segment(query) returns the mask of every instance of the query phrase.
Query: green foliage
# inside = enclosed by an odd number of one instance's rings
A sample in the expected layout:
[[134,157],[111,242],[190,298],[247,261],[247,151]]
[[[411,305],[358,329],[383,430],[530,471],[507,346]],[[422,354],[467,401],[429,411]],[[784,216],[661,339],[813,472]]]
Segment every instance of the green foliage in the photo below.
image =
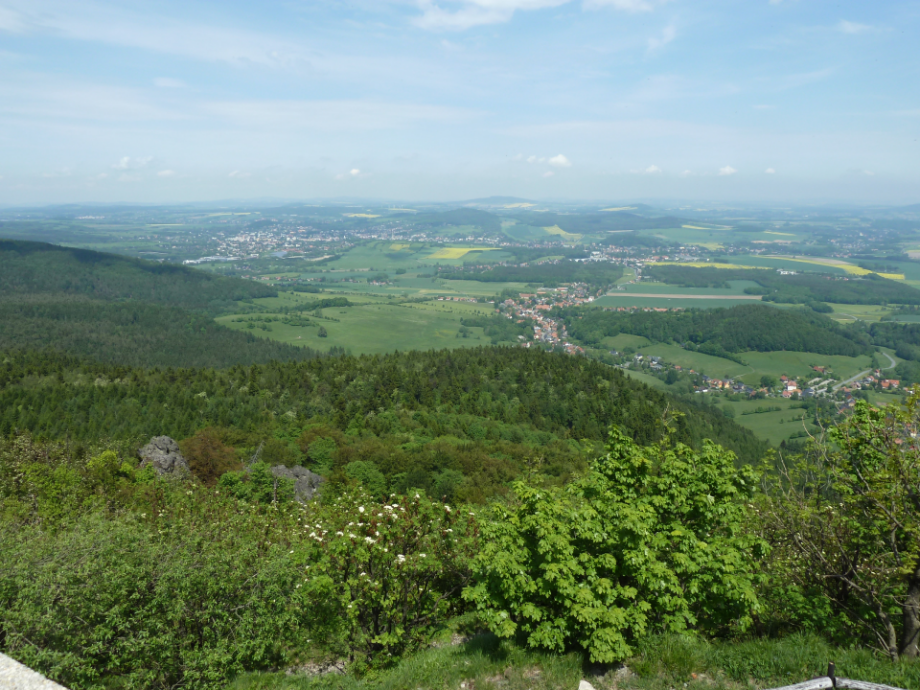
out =
[[529,340],[533,333],[533,322],[529,319],[524,319],[522,323],[517,323],[515,320],[496,314],[481,316],[468,316],[461,318],[462,328],[482,327],[484,335],[490,338],[492,344],[496,345],[500,343],[519,343],[519,336],[524,336]]
[[[199,689],[224,687],[228,679],[241,672],[278,665],[311,627],[311,616],[319,614],[322,602],[308,602],[295,584],[303,578],[297,556],[290,554],[290,517],[214,498],[213,492],[190,488],[186,491],[153,491],[147,512],[109,517],[98,513],[78,515],[57,531],[2,523],[0,532],[0,637],[5,652],[75,690],[104,689],[116,678],[120,687],[163,689],[180,686]],[[278,522],[288,523],[288,529],[277,529]]]
[[501,637],[522,636],[529,646],[556,651],[583,649],[592,661],[609,662],[627,659],[639,639],[653,632],[699,630],[715,634],[748,628],[759,605],[754,590],[754,560],[764,550],[761,540],[740,530],[757,477],[750,468],[736,469],[733,455],[707,442],[701,452],[665,439],[655,446],[640,447],[618,431],[611,432],[607,455],[594,462],[589,472],[561,489],[538,489],[521,482],[514,484],[514,502],[497,506],[483,526],[483,546],[474,564],[475,584],[464,592],[492,631]]
[[413,225],[421,229],[429,228],[436,229],[457,226],[474,226],[480,228],[484,234],[501,235],[501,219],[495,214],[482,210],[467,208],[461,208],[448,211],[408,214],[400,217],[411,221]]
[[381,497],[386,493],[387,487],[386,479],[375,464],[370,461],[354,461],[344,466],[344,471],[347,476],[361,484],[368,493],[375,497]]
[[401,654],[418,648],[428,641],[439,625],[462,608],[459,592],[469,578],[468,564],[476,545],[476,528],[470,514],[420,497],[392,499],[392,504],[377,504],[365,494],[344,494],[332,506],[324,520],[307,525],[316,548],[307,567],[303,590],[311,600],[324,602],[343,647],[341,651],[362,667],[389,665]]
[[654,341],[688,344],[708,354],[739,353],[752,350],[761,352],[787,350],[853,356],[865,353],[868,347],[858,336],[847,331],[830,319],[816,313],[751,304],[722,309],[689,310],[678,313],[637,312],[624,313],[588,308],[557,310],[565,320],[570,336],[586,344],[599,344],[603,338],[625,333],[642,336]]
[[[558,226],[567,232],[578,234],[594,234],[627,230],[646,230],[679,227],[688,221],[674,217],[663,217],[651,218],[623,212],[590,214],[520,213],[520,222],[538,227],[547,227]],[[653,238],[659,245],[668,243],[658,238]],[[612,242],[618,243],[621,237],[613,237]]]
[[824,596],[832,619],[848,621],[850,631],[882,649],[894,659],[920,656],[920,499],[916,491],[920,483],[920,452],[915,435],[920,417],[920,399],[913,397],[904,408],[891,405],[882,410],[858,400],[852,416],[829,432],[829,442],[821,442],[811,454],[787,461],[770,485],[762,507],[762,530],[775,546],[770,572],[776,582],[791,586],[801,596]]

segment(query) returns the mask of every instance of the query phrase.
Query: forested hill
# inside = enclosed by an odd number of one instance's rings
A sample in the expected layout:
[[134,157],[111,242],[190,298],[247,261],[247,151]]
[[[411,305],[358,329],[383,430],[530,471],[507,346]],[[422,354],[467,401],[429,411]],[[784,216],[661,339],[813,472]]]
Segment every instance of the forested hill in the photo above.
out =
[[798,309],[783,309],[752,303],[725,309],[691,310],[675,313],[637,312],[629,313],[606,311],[595,308],[559,310],[565,321],[570,336],[583,343],[593,345],[599,344],[603,338],[621,333],[639,335],[658,342],[690,343],[704,351],[735,353],[747,351],[806,351],[820,354],[854,356],[867,352],[868,343],[842,328],[835,321],[816,313]]
[[215,310],[236,300],[275,296],[276,290],[248,280],[218,276],[186,267],[153,262],[88,250],[64,247],[36,242],[0,240],[0,300],[17,295],[69,295],[104,301],[132,300],[172,305],[190,309]]
[[[751,433],[714,410],[685,403],[628,378],[618,370],[584,358],[527,349],[487,348],[404,353],[381,356],[343,357],[225,369],[135,369],[34,352],[0,354],[0,436],[20,429],[51,438],[136,440],[164,433],[180,440],[207,426],[235,430],[228,434],[253,448],[263,439],[296,439],[320,422],[329,428],[310,437],[331,439],[335,462],[374,461],[385,473],[458,471],[481,482],[504,484],[518,474],[527,462],[567,468],[584,457],[585,441],[592,452],[615,424],[644,445],[661,437],[665,410],[686,413],[674,422],[678,438],[698,448],[707,437],[736,452],[743,461],[760,458],[766,446]],[[307,439],[300,448],[308,457],[319,463]]]
[[49,348],[110,363],[135,366],[210,366],[217,367],[268,362],[274,359],[300,360],[318,356],[317,352],[245,334],[216,324],[210,316],[238,300],[275,295],[275,290],[250,281],[214,276],[201,271],[85,250],[67,248],[41,243],[0,240],[0,349],[22,348],[39,349]]

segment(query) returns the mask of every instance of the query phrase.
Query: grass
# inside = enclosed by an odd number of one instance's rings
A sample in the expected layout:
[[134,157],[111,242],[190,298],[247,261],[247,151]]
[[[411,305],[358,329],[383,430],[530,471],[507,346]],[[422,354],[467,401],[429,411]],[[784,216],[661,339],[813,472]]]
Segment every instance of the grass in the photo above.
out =
[[[735,413],[734,421],[740,425],[752,431],[756,436],[778,446],[781,442],[795,436],[799,436],[806,428],[811,433],[815,433],[816,429],[815,425],[807,420],[803,426],[802,416],[805,411],[793,406],[799,403],[781,398],[772,398],[763,400],[725,401],[720,403],[720,407],[730,407]],[[765,412],[750,414],[741,413],[754,410],[758,407],[780,407],[780,411]]]
[[565,231],[557,225],[544,228],[545,232],[551,235],[559,236],[569,241],[576,242],[582,239],[583,235],[571,233]]
[[638,349],[649,345],[653,342],[643,336],[621,333],[617,335],[605,337],[601,341],[605,347],[621,351],[627,348]]
[[[318,327],[301,327],[285,325],[279,321],[270,324],[272,331],[248,330],[245,323],[233,322],[234,315],[219,317],[218,322],[237,330],[245,330],[260,337],[266,337],[290,344],[325,349],[331,346],[339,346],[355,354],[381,354],[396,351],[473,347],[491,344],[480,328],[470,328],[470,338],[458,337],[462,317],[476,312],[487,313],[491,311],[487,305],[448,303],[397,305],[375,302],[347,308],[327,308],[322,314],[337,321],[310,318]],[[318,338],[320,324],[325,328],[328,337]]]
[[[748,298],[726,296],[725,298],[715,299],[702,297],[695,299],[691,297],[631,297],[628,292],[613,294],[609,294],[595,300],[590,306],[599,307],[665,308],[670,309],[677,308],[688,309],[695,308],[706,309],[731,307],[743,304],[751,304],[754,300]],[[675,289],[671,294],[680,294],[684,289]]]
[[579,654],[558,655],[529,650],[485,633],[459,645],[428,649],[403,659],[391,669],[361,678],[336,673],[323,676],[288,675],[284,673],[248,674],[237,679],[228,690],[452,690],[462,688],[481,690],[575,690],[583,677],[599,690],[758,690],[797,683],[826,674],[829,661],[836,662],[837,676],[905,688],[920,688],[920,663],[907,661],[895,664],[869,650],[833,647],[815,635],[793,635],[779,640],[763,639],[727,642],[710,642],[691,635],[652,636],[641,641],[633,656],[625,661],[626,669],[615,666],[598,667],[585,664]]
[[675,265],[695,267],[701,267],[723,269],[743,269],[766,268],[762,266],[745,265],[729,263],[711,262],[705,262],[701,261],[695,262],[682,262],[660,261],[658,262],[654,262],[653,265]]

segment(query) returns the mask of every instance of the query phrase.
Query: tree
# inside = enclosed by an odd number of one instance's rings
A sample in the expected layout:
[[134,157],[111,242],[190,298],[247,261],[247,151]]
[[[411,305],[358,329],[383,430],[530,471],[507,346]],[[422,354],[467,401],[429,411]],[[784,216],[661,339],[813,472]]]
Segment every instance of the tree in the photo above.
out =
[[920,397],[914,395],[903,409],[893,405],[880,409],[858,400],[850,420],[830,430],[827,441],[821,440],[811,454],[790,460],[769,484],[763,512],[765,533],[775,544],[774,575],[803,589],[818,589],[853,626],[875,641],[894,661],[901,657],[917,657],[920,638],[920,445],[916,436],[920,423]]
[[757,481],[750,467],[735,468],[734,455],[707,441],[700,453],[667,437],[655,446],[639,447],[617,429],[611,432],[606,455],[596,460],[587,473],[564,488],[534,488],[521,481],[513,485],[514,501],[494,506],[491,518],[482,525],[482,549],[474,563],[474,583],[463,595],[475,604],[486,625],[500,637],[524,636],[529,646],[557,651],[580,647],[596,662],[614,662],[630,656],[638,639],[654,631],[680,632],[696,628],[712,632],[746,628],[759,605],[753,587],[755,559],[762,551],[762,541],[739,529],[746,514],[748,501]]
[[237,458],[232,447],[225,445],[222,441],[218,430],[208,427],[197,432],[191,437],[180,442],[180,447],[189,464],[189,468],[193,475],[209,487],[216,484],[220,476],[226,472],[240,470],[242,465]]
[[775,388],[778,384],[777,378],[772,375],[766,374],[761,377],[760,383],[762,387],[770,389]]
[[318,330],[318,337],[322,338],[326,338],[328,334],[324,326],[320,326]]

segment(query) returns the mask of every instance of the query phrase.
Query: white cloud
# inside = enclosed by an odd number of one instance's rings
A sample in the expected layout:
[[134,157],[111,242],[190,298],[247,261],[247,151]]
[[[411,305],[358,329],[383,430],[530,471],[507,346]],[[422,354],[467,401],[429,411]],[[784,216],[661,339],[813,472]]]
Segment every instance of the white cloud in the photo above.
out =
[[96,176],[98,180],[99,179],[104,179],[108,177],[108,174],[106,173],[101,173]]
[[557,156],[551,157],[548,161],[550,165],[557,167],[571,167],[572,164],[566,156],[562,154],[558,154]]
[[228,177],[233,178],[246,178],[250,177],[251,173],[235,170],[229,173]]
[[152,157],[133,158],[126,156],[124,156],[116,163],[112,165],[112,168],[118,170],[133,170],[143,168],[150,164],[153,159]]
[[692,175],[692,171],[688,169],[683,171],[680,174],[681,177],[686,177]]
[[160,88],[185,88],[187,85],[182,81],[177,79],[162,77],[154,78],[154,85]]
[[873,29],[875,28],[869,25],[842,20],[837,24],[837,29],[843,33],[853,35],[875,30]]
[[19,14],[8,8],[0,7],[0,31],[4,31],[14,33],[20,32],[24,29],[24,25]]
[[584,0],[584,6],[590,9],[602,7],[612,7],[615,9],[630,12],[647,12],[653,10],[655,3],[649,0]]
[[736,174],[737,170],[727,164],[726,166],[720,168],[718,172],[719,176],[728,176]]
[[775,169],[771,167],[769,167],[763,172],[766,174],[775,174]]
[[[530,11],[557,7],[570,3],[572,0],[416,0],[423,13],[412,22],[421,28],[433,30],[454,30],[459,31],[479,26],[506,22],[510,20],[517,11]],[[653,11],[655,5],[667,0],[583,0],[583,8],[588,10],[606,7],[632,13]]]
[[659,174],[663,171],[656,165],[651,165],[646,168],[644,172],[647,174]]
[[554,172],[552,171],[547,171],[543,173],[542,177],[547,178],[554,176]]
[[352,168],[349,173],[352,177],[356,177],[360,175],[361,171],[356,168]]
[[166,178],[173,177],[177,174],[175,171],[167,169],[168,170],[162,170],[157,173],[157,177]]
[[670,24],[662,30],[660,37],[650,37],[648,40],[648,49],[650,53],[658,50],[673,41],[677,34],[675,24]]

